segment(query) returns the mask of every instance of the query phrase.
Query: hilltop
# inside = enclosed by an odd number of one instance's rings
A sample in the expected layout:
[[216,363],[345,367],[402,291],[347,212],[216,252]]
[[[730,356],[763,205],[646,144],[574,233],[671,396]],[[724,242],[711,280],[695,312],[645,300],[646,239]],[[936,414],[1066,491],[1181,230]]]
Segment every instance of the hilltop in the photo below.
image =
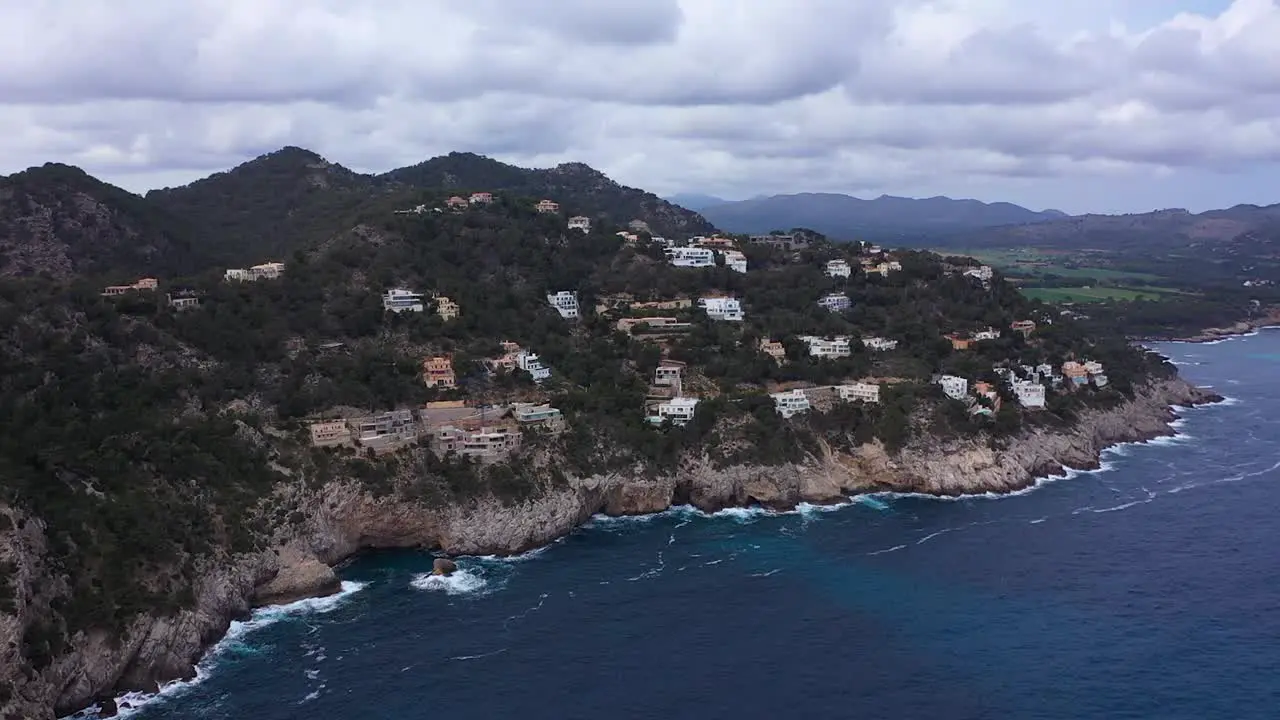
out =
[[1060,211],[1050,210],[1036,212],[1007,202],[987,203],[975,200],[938,197],[919,199],[883,195],[871,200],[833,193],[801,193],[703,205],[698,210],[709,220],[725,230],[741,233],[761,233],[780,228],[806,227],[836,239],[917,243],[924,238],[981,228],[1012,224],[1037,223],[1065,217]]
[[[101,258],[70,235],[66,272],[0,280],[0,689],[0,717],[45,717],[73,711],[118,689],[144,689],[188,671],[203,647],[249,606],[333,591],[337,581],[330,566],[365,548],[417,547],[453,553],[512,553],[549,541],[599,512],[636,515],[688,502],[706,510],[748,505],[784,508],[876,489],[950,493],[1012,490],[1062,466],[1089,467],[1104,444],[1167,433],[1168,404],[1204,400],[1158,358],[1022,295],[998,273],[966,258],[827,241],[819,235],[749,239],[690,230],[655,240],[667,220],[701,228],[694,217],[652,205],[649,231],[625,226],[646,194],[619,188],[583,165],[531,172],[457,154],[396,177],[363,175],[288,148],[182,189],[119,197],[82,178],[135,234],[117,232]],[[13,204],[9,221],[22,226],[44,216],[56,228],[79,216],[74,203]],[[149,251],[170,224],[193,241]],[[50,181],[25,190],[32,198],[68,192],[66,183]],[[476,167],[490,173],[465,186],[458,177]]]

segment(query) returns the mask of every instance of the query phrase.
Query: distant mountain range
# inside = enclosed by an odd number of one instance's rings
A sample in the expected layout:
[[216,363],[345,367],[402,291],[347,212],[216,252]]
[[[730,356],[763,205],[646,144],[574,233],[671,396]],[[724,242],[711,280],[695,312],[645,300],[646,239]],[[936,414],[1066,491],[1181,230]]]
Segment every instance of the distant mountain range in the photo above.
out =
[[980,228],[1018,224],[1038,223],[1066,217],[1065,213],[1055,210],[1035,211],[1006,202],[987,203],[975,200],[938,197],[919,199],[884,195],[870,200],[834,193],[802,193],[755,198],[739,201],[724,201],[712,196],[693,194],[672,196],[669,201],[697,211],[718,227],[729,232],[758,233],[801,227],[811,229],[838,240],[859,239],[908,242],[939,234],[949,234]]

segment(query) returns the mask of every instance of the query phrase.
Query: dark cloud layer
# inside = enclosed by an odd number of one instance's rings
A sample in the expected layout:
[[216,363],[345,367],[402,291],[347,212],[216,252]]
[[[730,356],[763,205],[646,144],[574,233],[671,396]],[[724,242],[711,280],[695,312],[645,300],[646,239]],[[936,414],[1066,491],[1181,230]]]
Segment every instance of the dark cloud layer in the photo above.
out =
[[1280,10],[1276,0],[1236,0],[1207,15],[1190,0],[1084,0],[1059,8],[1010,0],[803,0],[789,4],[728,0],[476,0],[466,4],[436,0],[222,0],[37,3],[0,0],[0,173],[53,159],[77,163],[135,189],[185,181],[283,144],[305,145],[355,168],[380,170],[458,148],[528,164],[584,160],[628,182],[663,192],[693,190],[733,195],[806,190],[932,194],[981,187],[1025,202],[1071,206],[1048,195],[1078,184],[1123,189],[1180,177],[1201,193],[1208,173],[1257,172],[1280,159]]

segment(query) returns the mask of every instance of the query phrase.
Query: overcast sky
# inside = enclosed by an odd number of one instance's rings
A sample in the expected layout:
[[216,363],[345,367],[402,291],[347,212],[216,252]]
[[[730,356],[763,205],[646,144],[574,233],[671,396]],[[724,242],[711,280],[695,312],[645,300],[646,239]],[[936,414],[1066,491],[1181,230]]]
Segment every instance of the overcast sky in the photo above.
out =
[[182,184],[288,144],[301,145],[358,171],[383,171],[454,150],[469,150],[530,167],[582,160],[624,183],[664,194],[696,191],[731,198],[801,191],[968,197],[1079,212],[1143,211],[1165,207],[1205,208],[1280,201],[1280,0],[0,0],[0,175],[52,160],[71,163],[133,191]]

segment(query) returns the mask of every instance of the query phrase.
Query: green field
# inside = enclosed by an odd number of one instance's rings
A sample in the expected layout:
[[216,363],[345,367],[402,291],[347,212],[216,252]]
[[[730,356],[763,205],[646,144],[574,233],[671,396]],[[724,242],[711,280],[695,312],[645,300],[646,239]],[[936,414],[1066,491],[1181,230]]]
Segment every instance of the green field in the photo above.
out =
[[1172,300],[1183,293],[1167,288],[1090,287],[1072,287],[1050,288],[1024,287],[1019,290],[1027,297],[1053,303],[1083,303],[1102,302],[1110,300],[1142,300],[1155,301]]
[[943,255],[961,255],[971,257],[1000,270],[1011,277],[1022,277],[1031,279],[1048,275],[1077,279],[1091,279],[1106,281],[1140,280],[1146,282],[1157,282],[1165,278],[1154,274],[1115,269],[1110,267],[1092,265],[1092,263],[1105,263],[1105,257],[1087,253],[1056,251],[1033,248],[1003,250],[982,249],[978,250],[937,250]]

